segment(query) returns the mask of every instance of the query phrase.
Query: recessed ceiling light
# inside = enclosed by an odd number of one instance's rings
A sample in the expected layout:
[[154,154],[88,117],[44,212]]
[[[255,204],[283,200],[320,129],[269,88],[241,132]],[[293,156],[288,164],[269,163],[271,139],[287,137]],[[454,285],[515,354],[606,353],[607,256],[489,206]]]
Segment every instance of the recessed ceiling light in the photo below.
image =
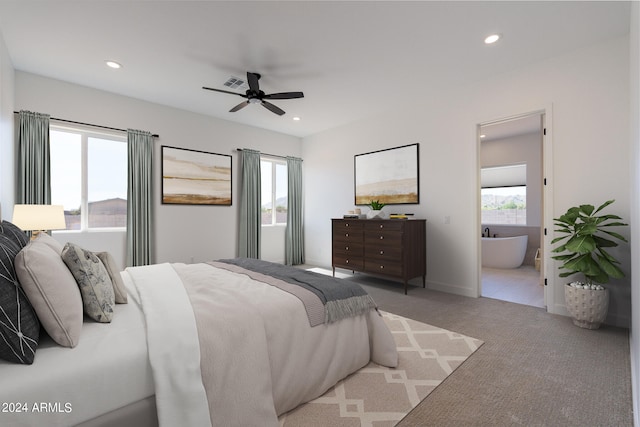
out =
[[488,36],[484,39],[484,43],[487,44],[492,44],[498,41],[501,37],[501,35],[499,34],[493,34]]
[[481,134],[480,137],[480,138],[484,138],[487,136],[485,134]]
[[292,119],[295,121],[300,121],[301,119],[300,117],[296,116],[295,115]]
[[122,65],[119,63],[115,61],[110,60],[106,60],[105,62],[107,66],[114,69],[118,69],[122,68]]

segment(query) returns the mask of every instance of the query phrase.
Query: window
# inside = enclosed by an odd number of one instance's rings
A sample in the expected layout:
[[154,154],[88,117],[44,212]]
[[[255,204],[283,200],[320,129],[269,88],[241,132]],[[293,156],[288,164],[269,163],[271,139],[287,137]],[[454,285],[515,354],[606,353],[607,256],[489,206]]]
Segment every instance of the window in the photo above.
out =
[[481,172],[482,187],[481,192],[481,218],[482,224],[519,225],[527,225],[526,208],[526,165],[512,165],[507,166],[483,168]]
[[286,162],[272,159],[267,159],[263,157],[261,160],[261,197],[262,225],[267,225],[286,224],[287,220],[288,196],[287,167]]
[[52,204],[64,205],[67,230],[77,230],[119,228],[126,228],[127,194],[127,149],[126,138],[83,130],[51,126],[50,135],[51,179]]

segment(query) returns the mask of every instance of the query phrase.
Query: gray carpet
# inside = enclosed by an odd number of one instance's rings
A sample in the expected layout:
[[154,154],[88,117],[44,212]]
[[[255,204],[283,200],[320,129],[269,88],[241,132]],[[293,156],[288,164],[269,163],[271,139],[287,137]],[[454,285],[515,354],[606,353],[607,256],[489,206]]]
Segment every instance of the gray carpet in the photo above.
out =
[[420,286],[410,286],[408,295],[404,296],[401,284],[357,274],[350,279],[362,284],[383,310],[483,340],[485,344],[399,423],[398,427],[425,426],[632,426],[631,374],[628,330],[604,325],[598,330],[585,330],[574,326],[570,318],[547,314],[543,309],[485,298],[468,298],[424,289]]

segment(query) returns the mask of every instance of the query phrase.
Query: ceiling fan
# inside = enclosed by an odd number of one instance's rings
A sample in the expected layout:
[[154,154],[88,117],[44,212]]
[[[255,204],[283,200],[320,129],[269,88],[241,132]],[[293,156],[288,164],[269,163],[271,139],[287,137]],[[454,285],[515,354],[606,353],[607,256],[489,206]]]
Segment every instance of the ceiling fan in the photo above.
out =
[[236,95],[248,99],[234,107],[228,112],[235,112],[245,107],[250,104],[259,104],[276,114],[281,115],[285,114],[285,111],[265,100],[270,99],[292,99],[304,97],[303,92],[289,92],[266,94],[259,88],[259,80],[261,75],[257,73],[247,72],[247,80],[249,88],[244,94],[218,89],[206,87],[203,86],[203,89]]

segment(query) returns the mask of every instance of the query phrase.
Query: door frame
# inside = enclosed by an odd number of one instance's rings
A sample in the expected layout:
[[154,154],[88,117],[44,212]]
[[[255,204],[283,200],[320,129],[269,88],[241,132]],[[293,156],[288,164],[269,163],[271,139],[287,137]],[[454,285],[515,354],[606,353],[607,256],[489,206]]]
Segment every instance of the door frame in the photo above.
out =
[[552,131],[552,103],[543,108],[487,121],[476,124],[476,144],[477,174],[477,198],[476,202],[477,216],[477,223],[474,231],[477,244],[477,284],[476,293],[479,298],[482,294],[481,228],[481,216],[480,205],[481,201],[480,182],[481,158],[480,159],[481,145],[480,130],[482,126],[518,119],[538,114],[541,118],[542,140],[542,177],[543,181],[541,207],[542,211],[541,226],[541,247],[542,251],[541,264],[541,272],[544,283],[544,302],[546,306],[546,311],[552,313],[556,312],[555,307],[556,302],[554,285],[554,280],[549,280],[555,273],[554,265],[551,261],[551,252],[552,248],[550,243],[553,238],[553,168]]

